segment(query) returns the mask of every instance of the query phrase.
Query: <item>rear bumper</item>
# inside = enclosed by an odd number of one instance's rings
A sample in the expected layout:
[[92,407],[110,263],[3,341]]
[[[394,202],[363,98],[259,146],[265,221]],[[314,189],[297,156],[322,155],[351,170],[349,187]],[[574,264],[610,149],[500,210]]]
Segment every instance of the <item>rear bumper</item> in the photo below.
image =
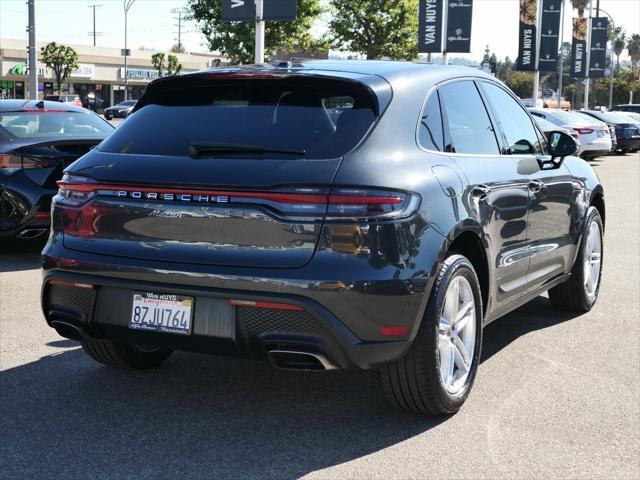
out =
[[633,137],[635,138],[630,138],[618,139],[617,149],[625,151],[632,150],[640,148],[640,137]]
[[[268,350],[275,348],[287,350],[304,349],[321,354],[338,367],[370,368],[399,358],[409,349],[420,325],[444,238],[432,228],[426,226],[421,233],[420,248],[406,255],[386,264],[382,262],[387,240],[390,249],[399,247],[394,240],[379,239],[375,262],[367,257],[321,248],[309,263],[300,268],[245,268],[169,263],[160,261],[140,260],[85,253],[65,248],[60,236],[53,234],[43,252],[44,277],[42,295],[43,312],[49,324],[58,316],[77,323],[91,335],[153,345],[158,344],[174,349],[253,358],[265,358]],[[195,298],[193,330],[190,336],[129,330],[133,291],[187,295]],[[274,311],[250,312],[248,307],[236,306],[225,316],[226,334],[209,322],[216,316],[206,309],[214,305],[228,304],[231,299],[287,304],[300,307],[295,313]],[[51,299],[50,288],[53,279],[90,285],[94,296],[82,309],[73,306],[74,294],[63,295],[64,301]],[[75,291],[83,298],[88,298],[86,292]]]
[[48,233],[50,225],[49,213],[51,206],[51,200],[56,191],[35,184],[20,172],[14,175],[4,176],[0,173],[0,239],[44,237]]
[[[356,336],[349,328],[322,305],[308,298],[285,294],[263,294],[229,291],[117,279],[51,271],[45,273],[42,291],[42,306],[48,324],[53,327],[58,322],[73,326],[87,338],[102,338],[148,345],[156,345],[178,350],[263,360],[268,358],[268,352],[275,350],[297,351],[320,355],[334,368],[370,368],[396,359],[404,355],[411,345],[408,335],[387,341],[367,342]],[[133,330],[128,327],[131,310],[132,291],[146,291],[186,295],[195,298],[191,335],[183,335]],[[295,306],[296,310],[231,305],[231,300],[264,302],[268,304]]]

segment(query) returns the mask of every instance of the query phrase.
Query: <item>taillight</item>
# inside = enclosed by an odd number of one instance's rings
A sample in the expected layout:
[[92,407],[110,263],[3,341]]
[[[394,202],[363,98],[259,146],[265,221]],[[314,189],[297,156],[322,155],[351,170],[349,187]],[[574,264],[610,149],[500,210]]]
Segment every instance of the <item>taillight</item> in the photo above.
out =
[[394,219],[407,217],[413,214],[419,206],[420,201],[418,196],[414,194],[381,190],[342,188],[332,189],[332,191],[328,198],[326,221],[360,221]]
[[589,128],[574,127],[573,129],[578,133],[581,134],[589,134],[593,133],[594,130]]
[[55,166],[57,160],[46,157],[30,157],[18,155],[0,155],[0,168],[12,170],[44,168],[49,168]]
[[[420,198],[417,194],[379,189],[338,187],[332,189],[317,187],[302,187],[273,190],[265,192],[247,191],[200,190],[167,188],[137,187],[104,184],[100,184],[89,178],[66,174],[59,183],[59,196],[57,201],[63,208],[63,212],[75,209],[84,219],[105,213],[105,211],[99,212],[93,204],[87,204],[94,195],[116,198],[120,200],[154,202],[169,204],[179,203],[184,204],[217,206],[258,206],[285,220],[298,221],[364,222],[405,218],[415,214],[420,204]],[[70,215],[65,225],[80,233],[87,233],[79,223],[77,216]]]

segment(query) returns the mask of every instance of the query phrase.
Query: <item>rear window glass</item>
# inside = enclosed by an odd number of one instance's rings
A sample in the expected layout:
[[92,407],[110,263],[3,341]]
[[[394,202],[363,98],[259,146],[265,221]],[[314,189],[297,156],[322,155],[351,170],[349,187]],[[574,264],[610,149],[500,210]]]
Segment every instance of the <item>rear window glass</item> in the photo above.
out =
[[[363,86],[342,82],[310,82],[305,79],[281,79],[277,80],[243,81],[203,80],[196,84],[159,93],[152,91],[154,102],[139,109],[100,146],[101,151],[116,153],[182,156],[189,155],[189,145],[208,144],[260,147],[267,150],[285,150],[304,151],[304,158],[331,158],[340,156],[352,149],[363,137],[375,120],[374,99]],[[266,156],[278,156],[278,152],[266,152]]]
[[80,112],[60,112],[44,111],[42,112],[0,112],[0,127],[10,134],[17,137],[45,137],[49,138],[56,137],[77,137],[102,138],[114,129],[110,125],[95,114]]

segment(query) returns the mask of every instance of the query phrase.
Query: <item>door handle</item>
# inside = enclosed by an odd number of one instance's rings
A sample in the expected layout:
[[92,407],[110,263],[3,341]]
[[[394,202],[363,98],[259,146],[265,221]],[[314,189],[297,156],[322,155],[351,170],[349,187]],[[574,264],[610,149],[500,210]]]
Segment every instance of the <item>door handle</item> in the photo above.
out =
[[528,187],[530,191],[534,193],[538,193],[544,189],[545,187],[544,183],[540,181],[536,180],[533,180],[528,183]]
[[471,193],[475,196],[481,199],[484,199],[491,192],[491,188],[485,185],[477,185],[472,188]]

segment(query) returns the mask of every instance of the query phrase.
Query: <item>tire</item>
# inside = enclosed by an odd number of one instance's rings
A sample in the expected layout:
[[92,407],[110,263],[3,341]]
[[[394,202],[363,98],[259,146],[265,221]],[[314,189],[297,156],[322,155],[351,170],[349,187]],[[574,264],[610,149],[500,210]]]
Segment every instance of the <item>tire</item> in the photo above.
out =
[[[396,408],[411,412],[430,415],[449,415],[458,411],[470,393],[477,371],[481,352],[482,334],[482,304],[479,283],[473,267],[467,258],[458,254],[453,254],[444,261],[438,272],[419,331],[410,350],[404,357],[393,363],[383,366],[380,371],[382,387],[390,403]],[[448,328],[449,332],[441,333],[441,316],[445,318],[445,299],[450,285],[456,282],[465,283],[459,277],[463,278],[469,286],[467,303],[473,305],[474,311],[465,316],[465,328],[474,327],[473,334],[464,342],[474,346],[466,376],[460,377],[458,384],[459,389],[453,392],[448,389],[441,371],[441,345],[447,345],[447,341],[454,338],[449,333],[454,329]],[[454,377],[453,372],[457,364],[451,368],[450,378]],[[456,372],[458,375],[464,371],[459,368]],[[458,299],[456,311],[460,304]]]
[[119,369],[145,369],[157,367],[165,361],[171,355],[172,350],[160,348],[147,348],[131,344],[124,343],[105,340],[86,340],[82,342],[82,348],[93,360],[111,367]]
[[[589,208],[584,226],[579,252],[571,272],[570,278],[565,282],[549,290],[549,297],[553,306],[562,310],[587,313],[597,301],[602,277],[603,251],[603,224],[598,210],[593,206]],[[593,225],[597,225],[600,250],[599,262],[597,266],[597,279],[592,286],[587,285],[588,275],[585,265],[585,257],[590,249],[589,234]],[[589,261],[593,262],[594,257]]]

